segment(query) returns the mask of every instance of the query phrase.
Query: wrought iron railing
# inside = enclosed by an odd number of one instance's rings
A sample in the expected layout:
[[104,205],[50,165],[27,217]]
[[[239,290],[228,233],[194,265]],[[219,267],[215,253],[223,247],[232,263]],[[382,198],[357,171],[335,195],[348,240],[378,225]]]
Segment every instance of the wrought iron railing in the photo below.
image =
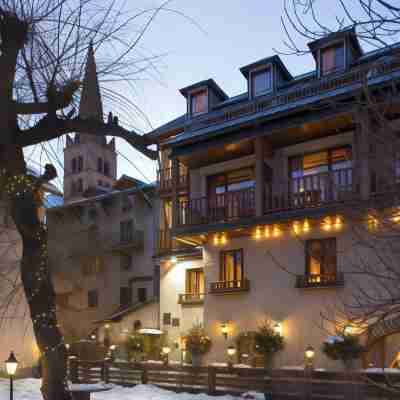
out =
[[191,305],[202,304],[204,301],[204,293],[186,293],[182,294],[179,294],[178,303],[182,305]]
[[240,280],[226,281],[222,281],[212,282],[210,285],[210,293],[216,294],[238,292],[249,291],[250,287],[250,283],[248,279],[244,279]]
[[333,274],[314,274],[298,275],[296,278],[296,288],[317,288],[338,287],[344,287],[344,275],[341,271]]

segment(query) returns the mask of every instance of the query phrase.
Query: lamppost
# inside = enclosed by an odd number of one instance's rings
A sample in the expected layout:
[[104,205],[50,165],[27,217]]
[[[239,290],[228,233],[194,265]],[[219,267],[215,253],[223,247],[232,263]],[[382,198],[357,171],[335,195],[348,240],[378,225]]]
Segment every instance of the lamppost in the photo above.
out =
[[13,378],[16,372],[18,366],[18,362],[15,356],[13,351],[11,351],[9,358],[5,361],[7,374],[10,376],[10,400],[13,400]]
[[313,364],[315,355],[315,351],[313,347],[312,346],[308,346],[305,351],[305,355],[306,367],[311,370],[313,369]]

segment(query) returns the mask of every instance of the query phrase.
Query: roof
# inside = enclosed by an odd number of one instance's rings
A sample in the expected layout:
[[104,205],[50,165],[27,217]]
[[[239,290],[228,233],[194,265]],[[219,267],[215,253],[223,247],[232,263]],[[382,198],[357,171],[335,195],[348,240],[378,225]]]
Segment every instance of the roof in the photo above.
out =
[[121,319],[125,316],[137,311],[143,308],[148,305],[153,304],[157,302],[157,298],[154,297],[144,302],[139,302],[134,304],[130,306],[121,306],[116,309],[110,316],[102,320],[99,320],[93,322],[95,323],[102,323],[106,322],[117,321]]
[[[258,102],[272,102],[271,107],[263,107],[257,112],[241,114],[227,121],[220,117],[225,113],[237,113],[239,103],[250,108],[255,105],[256,100],[249,98],[248,91],[230,98],[219,103],[208,113],[196,118],[189,119],[185,114],[165,124],[148,134],[154,139],[165,134],[171,134],[173,129],[174,136],[162,144],[175,146],[204,135],[212,136],[225,129],[229,129],[239,124],[252,121],[258,118],[270,118],[278,116],[282,112],[294,111],[311,103],[315,102],[354,90],[353,84],[346,84],[334,90],[326,90],[323,94],[313,95],[293,101],[288,104],[280,104],[279,98],[295,92],[306,89],[313,84],[318,85],[324,78],[319,78],[316,69],[294,77],[290,80],[280,84],[275,92],[258,98]],[[377,60],[390,60],[394,50],[400,50],[400,42],[377,50],[364,53],[352,63],[351,68]],[[350,27],[310,43],[310,47],[314,47],[343,36],[347,35],[359,45],[354,28]],[[284,65],[278,56],[271,56],[240,68],[245,77],[250,69],[269,62],[273,62]],[[349,69],[342,73],[338,72],[332,79],[340,78],[341,74],[349,73]],[[371,84],[379,83],[379,78],[369,80]],[[189,90],[200,83],[184,88]],[[207,120],[213,121],[207,125]],[[273,105],[276,100],[277,106]]]
[[140,193],[144,191],[149,191],[154,190],[157,186],[155,182],[148,184],[144,184],[140,186],[134,188],[122,190],[113,190],[107,193],[95,196],[88,198],[79,199],[74,201],[71,201],[63,205],[51,208],[49,210],[60,210],[69,208],[80,205],[90,204],[99,201],[107,199],[117,195],[126,194],[131,194]]
[[187,97],[188,93],[199,88],[205,87],[206,86],[210,88],[217,94],[220,99],[225,100],[229,98],[229,97],[212,78],[207,80],[204,80],[188,86],[184,88],[180,89],[180,93],[184,96]]
[[286,80],[292,80],[292,76],[283,63],[281,59],[278,55],[273,55],[275,56],[268,57],[257,61],[240,68],[241,73],[247,78],[251,70],[255,69],[264,65],[271,64],[273,64],[279,67],[279,68],[282,72]]

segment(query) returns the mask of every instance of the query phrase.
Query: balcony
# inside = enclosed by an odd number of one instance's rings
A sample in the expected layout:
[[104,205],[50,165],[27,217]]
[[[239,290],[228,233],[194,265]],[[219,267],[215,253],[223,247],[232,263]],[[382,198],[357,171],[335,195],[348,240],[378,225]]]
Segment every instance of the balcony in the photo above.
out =
[[[159,192],[160,194],[169,195],[171,194],[173,187],[173,172],[172,168],[166,168],[158,170],[158,179],[157,177]],[[188,187],[189,180],[188,171],[183,165],[179,165],[179,175],[177,185],[178,192],[187,191]]]
[[325,205],[344,202],[353,199],[355,194],[355,188],[353,182],[353,168],[347,168],[334,171],[290,179],[287,185],[271,185],[266,188],[265,209],[266,214],[273,212],[289,210],[304,209],[324,206]]
[[159,230],[157,236],[157,244],[156,255],[158,256],[167,255],[172,253],[183,252],[186,250],[194,250],[194,245],[192,246],[188,244],[180,242],[172,237],[171,230],[167,229],[168,230]]
[[322,288],[327,288],[344,287],[344,274],[339,272],[335,274],[321,274],[299,275],[296,278],[296,283],[295,287],[303,289]]
[[144,235],[143,231],[138,230],[134,230],[131,234],[125,237],[121,237],[118,241],[113,243],[111,250],[114,255],[129,254],[134,250],[142,249],[144,245]]
[[246,292],[250,290],[250,283],[248,279],[242,279],[244,280],[226,281],[222,281],[212,282],[210,285],[210,293],[215,294],[222,294],[235,293]]
[[255,216],[255,188],[219,194],[211,198],[207,197],[192,199],[180,203],[179,208],[179,225],[195,225],[234,221]]
[[182,294],[179,294],[178,304],[185,305],[202,305],[204,301],[204,294],[202,293],[186,293]]

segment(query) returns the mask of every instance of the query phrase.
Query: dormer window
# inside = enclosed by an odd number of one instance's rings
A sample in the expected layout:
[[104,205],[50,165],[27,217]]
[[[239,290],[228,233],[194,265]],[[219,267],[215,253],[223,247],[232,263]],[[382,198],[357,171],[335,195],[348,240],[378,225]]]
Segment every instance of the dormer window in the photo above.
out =
[[206,91],[205,89],[191,94],[190,99],[190,107],[191,115],[196,115],[200,114],[205,113],[208,111],[208,100],[207,89]]
[[251,88],[252,96],[255,97],[268,93],[272,90],[272,70],[270,66],[261,70],[255,71],[251,73]]
[[321,57],[320,62],[321,74],[322,76],[338,71],[345,69],[345,55],[344,42],[328,47],[321,50]]

